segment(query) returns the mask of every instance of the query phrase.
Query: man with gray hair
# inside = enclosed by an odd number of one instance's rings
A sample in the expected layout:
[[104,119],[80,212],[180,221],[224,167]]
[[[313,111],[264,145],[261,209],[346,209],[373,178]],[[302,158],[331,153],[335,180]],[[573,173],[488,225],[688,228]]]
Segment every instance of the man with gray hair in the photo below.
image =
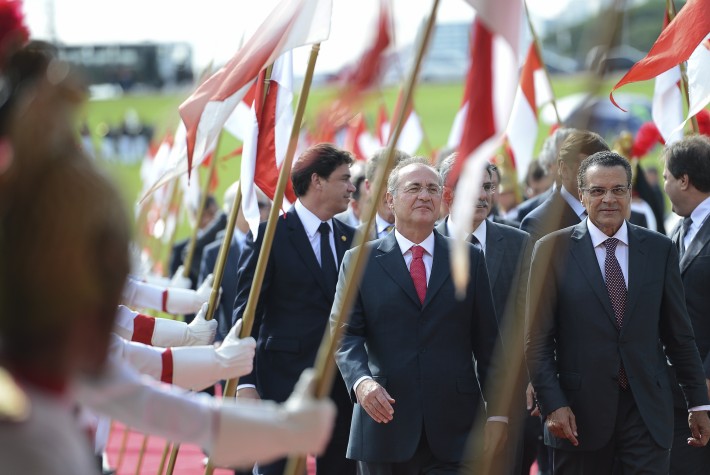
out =
[[[492,357],[500,339],[483,253],[479,248],[469,245],[470,278],[463,300],[457,300],[450,272],[450,240],[434,229],[442,193],[442,181],[435,169],[422,159],[410,159],[399,163],[389,176],[386,202],[395,219],[395,229],[385,237],[366,243],[369,253],[350,317],[335,356],[354,406],[347,457],[364,462],[369,475],[401,473],[457,473],[463,465],[464,447],[478,410],[488,400],[488,415],[504,416],[496,405],[490,382],[502,380],[503,364]],[[502,444],[506,430],[506,417],[489,417],[485,430],[486,450],[497,450]],[[342,264],[333,309],[338,309],[348,284],[346,278],[353,251],[347,251]]]

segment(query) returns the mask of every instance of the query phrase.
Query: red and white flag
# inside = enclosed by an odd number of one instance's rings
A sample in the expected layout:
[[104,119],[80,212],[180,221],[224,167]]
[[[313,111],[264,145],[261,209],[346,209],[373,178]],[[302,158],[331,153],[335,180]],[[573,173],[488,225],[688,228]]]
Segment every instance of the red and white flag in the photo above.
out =
[[[647,55],[632,67],[613,88],[610,94],[611,101],[618,107],[613,97],[613,92],[617,89],[626,84],[655,78],[683,62],[688,60],[689,93],[690,99],[689,116],[675,129],[680,130],[688,119],[706,106],[710,100],[710,85],[707,80],[710,67],[709,44],[705,43],[708,39],[710,32],[710,4],[705,0],[689,0],[673,20],[661,33]],[[691,74],[693,79],[691,84]]]
[[[672,132],[683,122],[683,102],[680,85],[681,77],[680,66],[675,66],[657,76],[655,80],[652,104],[652,118],[665,143],[669,144],[682,138],[682,130],[675,133]],[[663,30],[671,23],[667,9],[664,16],[664,21]]]
[[538,130],[538,108],[553,99],[552,89],[534,43],[529,46],[528,53],[522,71],[506,133],[510,147],[513,153],[514,165],[518,173],[518,177],[524,176],[533,159],[533,152]]
[[195,92],[180,106],[179,111],[186,128],[186,136],[187,166],[189,170],[202,160],[215,143],[227,119],[245,95],[260,72],[285,52],[302,45],[322,42],[329,37],[332,5],[332,0],[282,0],[266,18],[253,35],[225,66],[199,86]]
[[475,9],[477,14],[473,24],[471,59],[465,90],[467,95],[462,102],[467,104],[465,118],[458,150],[458,156],[449,178],[451,184],[458,180],[452,211],[452,223],[458,243],[452,249],[452,274],[459,296],[465,291],[469,271],[466,244],[463,239],[471,233],[474,207],[482,182],[485,164],[501,144],[505,129],[508,123],[518,82],[518,52],[522,21],[522,2],[518,0],[500,0],[496,2],[488,2],[484,0],[467,0]]
[[[292,109],[293,93],[293,76],[292,55],[289,50],[276,60],[273,65],[268,91],[264,91],[265,85],[263,72],[259,77],[255,90],[254,99],[250,110],[251,129],[245,135],[241,164],[240,183],[242,193],[242,209],[254,238],[257,238],[260,219],[256,189],[257,187],[273,201],[281,165],[285,158],[294,118]],[[288,208],[296,199],[290,179],[285,192],[282,208]]]

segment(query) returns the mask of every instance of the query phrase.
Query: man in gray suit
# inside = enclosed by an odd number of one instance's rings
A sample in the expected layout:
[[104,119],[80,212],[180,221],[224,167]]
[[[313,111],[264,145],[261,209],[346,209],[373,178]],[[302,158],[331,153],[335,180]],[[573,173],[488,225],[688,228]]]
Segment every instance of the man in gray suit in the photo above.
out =
[[[486,170],[473,217],[473,233],[469,239],[484,252],[495,307],[507,355],[513,351],[522,358],[523,332],[527,284],[532,247],[530,238],[527,233],[506,225],[493,222],[488,218],[496,189],[493,180],[497,170],[495,165],[488,164]],[[527,384],[527,373],[523,371],[518,375],[516,400],[518,411],[510,414],[507,457],[500,457],[500,466],[493,472],[498,474],[511,473],[520,474],[522,464],[522,431],[527,414],[525,403],[525,388]],[[455,155],[445,158],[440,167],[440,173],[445,184],[454,163]],[[436,228],[443,236],[450,236],[450,216],[440,222]],[[453,202],[454,190],[445,185],[442,200],[446,201],[449,209]]]
[[[441,198],[442,184],[439,174],[421,158],[399,162],[388,179],[387,202],[395,217],[395,231],[382,238],[365,243],[370,250],[351,314],[336,354],[336,361],[355,405],[347,457],[364,462],[370,475],[413,473],[456,474],[462,466],[464,446],[483,398],[481,387],[489,404],[485,433],[488,450],[497,450],[504,441],[506,429],[505,418],[498,410],[490,383],[503,379],[501,362],[492,357],[500,339],[482,250],[468,244],[471,274],[465,297],[457,300],[450,272],[450,240],[434,230]],[[338,308],[347,284],[345,278],[353,252],[348,250],[343,260],[333,309]]]
[[704,447],[710,435],[710,421],[706,411],[709,403],[704,374],[684,300],[677,250],[667,237],[626,222],[631,196],[631,169],[627,160],[614,152],[599,152],[585,159],[580,166],[578,177],[579,195],[589,216],[580,223],[552,233],[539,240],[534,248],[529,286],[526,349],[527,364],[545,422],[545,443],[553,448],[554,474],[611,473],[615,463],[625,473],[668,474],[673,434],[673,400],[667,360],[675,366],[685,398],[691,435],[688,444]]
[[[710,281],[710,189],[710,139],[703,136],[692,136],[675,143],[668,147],[664,153],[665,166],[664,170],[665,190],[671,201],[674,211],[683,218],[670,235],[680,252],[680,271],[684,286],[686,303],[699,353],[704,365],[706,383],[710,389],[710,320],[708,312],[710,308],[710,293],[707,286]],[[706,474],[710,466],[710,446],[700,449],[689,447],[686,441],[690,434],[687,425],[687,414],[683,405],[681,387],[674,385],[675,423],[673,447],[671,451],[671,474]]]

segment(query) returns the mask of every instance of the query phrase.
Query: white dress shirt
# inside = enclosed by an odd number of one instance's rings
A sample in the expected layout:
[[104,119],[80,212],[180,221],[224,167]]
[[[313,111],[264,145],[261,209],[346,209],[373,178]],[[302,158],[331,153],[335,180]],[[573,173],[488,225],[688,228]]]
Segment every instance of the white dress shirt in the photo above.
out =
[[[319,227],[323,221],[304,206],[299,199],[295,204],[295,209],[297,214],[303,225],[312,248],[319,265],[321,264],[320,239]],[[337,254],[334,241],[332,218],[326,221],[331,230],[328,237],[331,249],[337,269]]]
[[[481,249],[485,256],[486,248],[486,241],[487,223],[487,219],[484,219],[478,227],[474,230],[472,234],[477,238],[480,244]],[[452,222],[451,222],[450,215],[446,222],[447,230],[449,236],[453,236]]]
[[690,216],[692,220],[692,224],[686,233],[684,239],[684,245],[686,250],[687,250],[695,236],[710,214],[710,196],[700,203],[692,212]]
[[562,185],[560,188],[560,194],[564,200],[568,203],[578,217],[582,220],[587,216],[587,213],[579,198],[574,196]]

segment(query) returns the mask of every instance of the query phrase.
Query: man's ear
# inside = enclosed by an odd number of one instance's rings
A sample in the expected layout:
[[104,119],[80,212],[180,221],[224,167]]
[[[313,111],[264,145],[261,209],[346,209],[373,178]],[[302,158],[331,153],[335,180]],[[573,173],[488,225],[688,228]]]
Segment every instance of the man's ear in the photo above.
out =
[[394,208],[393,197],[393,196],[390,192],[386,192],[385,195],[385,201],[388,207],[388,208],[392,209]]
[[690,187],[690,183],[688,174],[684,174],[679,177],[678,182],[679,180],[679,186],[681,190],[686,191]]
[[321,178],[318,174],[314,172],[311,176],[311,184],[314,189],[319,189],[321,186]]
[[444,186],[443,189],[442,196],[442,200],[448,205],[446,206],[451,206],[452,200],[453,202],[454,193],[453,189],[448,186]]

